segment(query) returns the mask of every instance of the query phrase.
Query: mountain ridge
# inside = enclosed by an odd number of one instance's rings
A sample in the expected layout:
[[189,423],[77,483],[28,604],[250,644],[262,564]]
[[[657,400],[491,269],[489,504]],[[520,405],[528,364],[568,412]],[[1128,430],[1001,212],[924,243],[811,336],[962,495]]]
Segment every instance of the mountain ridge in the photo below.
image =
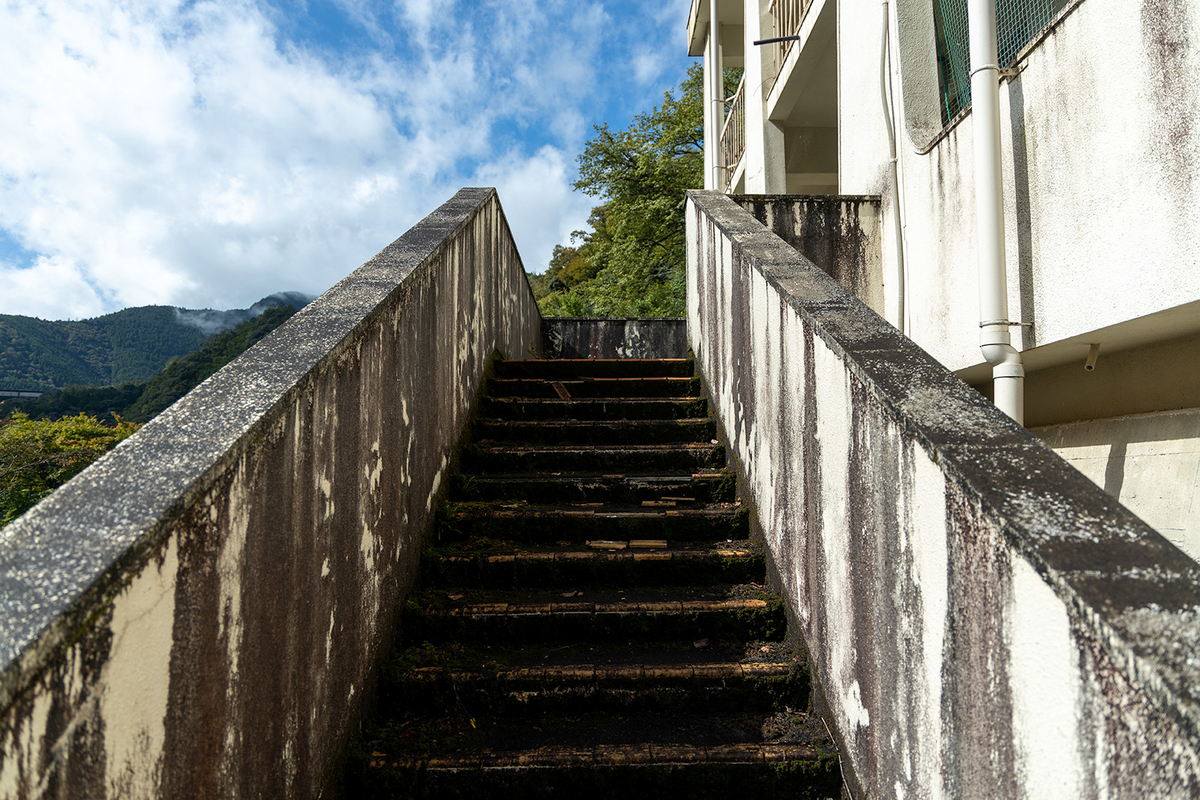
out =
[[161,372],[171,359],[196,351],[209,337],[260,315],[272,305],[281,304],[298,310],[314,298],[295,292],[279,292],[263,298],[247,308],[226,310],[194,309],[155,305],[129,308],[90,319],[73,321],[52,321],[17,315],[0,315],[0,389],[18,391],[50,391],[68,386],[109,386],[131,381],[144,381]]

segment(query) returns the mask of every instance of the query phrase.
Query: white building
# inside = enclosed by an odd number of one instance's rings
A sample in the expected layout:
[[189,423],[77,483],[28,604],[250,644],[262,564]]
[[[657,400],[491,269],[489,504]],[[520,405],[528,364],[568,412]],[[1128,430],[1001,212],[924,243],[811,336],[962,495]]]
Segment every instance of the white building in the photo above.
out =
[[[1200,91],[1191,87],[1200,70],[1200,4],[1183,0],[999,0],[999,130],[1008,327],[1025,366],[1025,423],[1057,451],[1193,557],[1200,556],[1200,192]],[[976,223],[975,128],[969,92],[966,0],[693,0],[688,29],[689,54],[704,57],[706,76],[706,187],[741,194],[879,195],[882,206],[879,312],[966,381],[990,393],[993,373],[982,355]],[[722,68],[743,68],[741,87],[733,98],[716,98]]]

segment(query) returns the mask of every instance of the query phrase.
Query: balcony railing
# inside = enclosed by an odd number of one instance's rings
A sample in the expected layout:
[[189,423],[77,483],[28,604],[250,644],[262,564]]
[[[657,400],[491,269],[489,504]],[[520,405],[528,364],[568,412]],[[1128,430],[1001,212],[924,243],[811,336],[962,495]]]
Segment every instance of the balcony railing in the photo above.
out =
[[[813,0],[771,0],[769,9],[774,25],[773,38],[779,37],[794,36],[799,33],[804,17]],[[774,75],[777,79],[791,47],[798,42],[793,40],[773,43],[774,57]]]
[[744,73],[734,95],[726,100],[727,112],[720,136],[720,143],[725,169],[725,184],[721,189],[728,191],[733,174],[745,149],[745,78]]

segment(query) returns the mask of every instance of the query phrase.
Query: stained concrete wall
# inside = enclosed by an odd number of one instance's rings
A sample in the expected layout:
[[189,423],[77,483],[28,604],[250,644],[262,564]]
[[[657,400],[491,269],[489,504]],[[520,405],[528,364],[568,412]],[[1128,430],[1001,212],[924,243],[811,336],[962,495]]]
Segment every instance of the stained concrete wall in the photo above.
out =
[[[1082,0],[1071,3],[1044,38],[1036,39],[1018,61],[1019,75],[1000,84],[1000,111],[1010,316],[1031,325],[1013,333],[1021,348],[1040,347],[1200,299],[1200,226],[1195,225],[1195,209],[1200,198],[1200,126],[1194,124],[1200,99],[1191,77],[1200,72],[1200,4],[1183,0]],[[892,231],[892,215],[901,212],[907,261],[908,335],[954,371],[983,362],[978,346],[978,294],[974,226],[973,132],[970,111],[943,130],[939,117],[931,6],[928,0],[899,0],[891,5],[891,46],[901,192],[888,179],[889,148],[880,89],[881,14],[876,0],[838,0],[840,193],[883,195],[884,230]],[[897,293],[894,235],[884,241],[889,310]]]
[[544,351],[548,356],[556,358],[681,358],[687,355],[687,342],[686,321],[681,318],[602,318],[558,317],[545,319],[543,323]]
[[376,657],[390,638],[394,609],[413,581],[421,545],[451,459],[492,353],[520,357],[540,344],[540,318],[494,189],[464,189],[429,217],[0,534],[0,798],[315,797],[361,706]]
[[837,280],[853,295],[880,314],[884,314],[884,284],[880,246],[880,203],[878,197],[830,197],[783,195],[736,195],[731,198],[749,212],[766,227],[796,249],[812,263]]
[[1200,559],[1200,408],[1049,426],[1030,430],[1073,466],[1195,559]]
[[1192,797],[1200,792],[1200,567],[806,260],[729,199],[713,192],[690,192],[687,211],[689,339],[761,527],[775,577],[785,593],[794,625],[806,639],[854,788],[862,797]]

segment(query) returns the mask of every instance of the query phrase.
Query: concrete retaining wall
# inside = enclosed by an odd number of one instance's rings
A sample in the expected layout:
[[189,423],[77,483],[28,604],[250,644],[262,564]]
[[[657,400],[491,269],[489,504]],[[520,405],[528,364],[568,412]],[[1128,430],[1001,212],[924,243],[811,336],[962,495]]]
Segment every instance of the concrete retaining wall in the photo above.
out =
[[681,358],[687,356],[686,320],[671,318],[593,318],[560,317],[544,319],[544,351],[552,358]]
[[687,210],[689,338],[758,517],[776,576],[809,648],[856,792],[865,797],[1179,797],[1200,794],[1200,567],[959,380],[723,195],[692,191]]
[[852,294],[879,314],[884,314],[884,281],[880,243],[880,202],[879,197],[763,195],[738,195],[731,198],[816,266],[837,280]]
[[376,656],[390,638],[394,609],[411,584],[441,485],[492,353],[520,358],[540,344],[540,319],[497,197],[491,189],[465,189],[397,241],[0,534],[0,798],[316,797],[362,703]]

